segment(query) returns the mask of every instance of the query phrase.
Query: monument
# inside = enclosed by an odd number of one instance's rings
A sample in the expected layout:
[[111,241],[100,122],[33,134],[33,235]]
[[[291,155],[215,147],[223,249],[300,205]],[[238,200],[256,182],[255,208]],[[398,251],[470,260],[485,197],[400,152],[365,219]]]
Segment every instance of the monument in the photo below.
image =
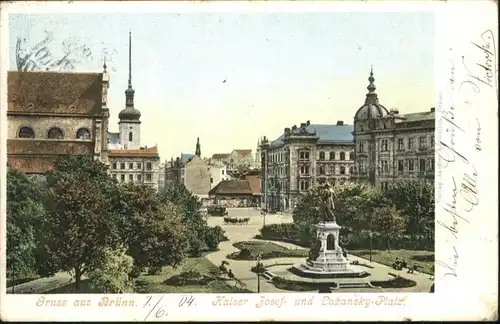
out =
[[316,278],[343,278],[362,277],[370,275],[364,269],[357,266],[350,265],[349,261],[344,257],[342,248],[339,244],[340,231],[341,227],[337,224],[334,212],[335,206],[335,196],[333,188],[326,184],[322,186],[321,191],[324,196],[319,208],[321,218],[318,224],[315,225],[317,232],[318,247],[311,250],[309,259],[303,264],[293,266],[297,275]]

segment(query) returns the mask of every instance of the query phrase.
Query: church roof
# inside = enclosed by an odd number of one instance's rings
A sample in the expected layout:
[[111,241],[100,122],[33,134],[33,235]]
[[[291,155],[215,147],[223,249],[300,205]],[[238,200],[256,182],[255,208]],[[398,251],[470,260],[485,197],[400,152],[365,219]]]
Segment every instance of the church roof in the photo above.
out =
[[365,104],[358,109],[355,115],[355,120],[374,119],[378,119],[388,115],[389,113],[385,107],[379,103],[378,96],[375,92],[376,88],[374,83],[375,79],[373,76],[373,67],[370,73],[369,81],[369,84],[367,88],[369,91],[366,95]]
[[139,120],[141,116],[141,112],[133,107],[127,107],[125,108],[119,112],[118,116],[121,121],[131,120],[134,121]]
[[154,147],[142,147],[139,149],[123,149],[109,150],[108,156],[111,158],[124,157],[134,157],[155,158],[159,158],[159,154],[158,151],[157,146],[152,146]]
[[181,152],[181,156],[180,159],[182,163],[185,163],[192,159],[194,156],[194,154],[182,153]]
[[7,110],[8,114],[22,113],[66,115],[93,115],[100,114],[102,102],[102,73],[33,72],[28,72],[8,71],[8,89],[7,93],[8,105]]

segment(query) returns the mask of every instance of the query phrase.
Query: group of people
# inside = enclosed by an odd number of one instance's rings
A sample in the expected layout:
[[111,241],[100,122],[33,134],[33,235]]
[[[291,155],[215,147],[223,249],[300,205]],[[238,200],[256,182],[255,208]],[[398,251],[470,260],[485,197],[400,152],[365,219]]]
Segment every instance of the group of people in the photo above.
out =
[[414,273],[414,271],[418,269],[418,265],[416,264],[410,267],[408,267],[407,262],[403,260],[401,260],[397,257],[395,261],[392,266],[394,270],[401,270],[405,268],[409,269],[408,270],[407,273]]

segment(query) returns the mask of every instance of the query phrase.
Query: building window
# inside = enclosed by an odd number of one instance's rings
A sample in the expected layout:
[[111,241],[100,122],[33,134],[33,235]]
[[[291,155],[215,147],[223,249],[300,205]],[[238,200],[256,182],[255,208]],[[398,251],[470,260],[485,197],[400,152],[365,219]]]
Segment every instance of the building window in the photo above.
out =
[[76,134],[76,138],[79,139],[89,139],[91,138],[90,133],[90,131],[86,128],[79,128]]
[[408,163],[408,168],[410,172],[414,171],[414,160],[409,160]]
[[384,139],[382,140],[381,141],[381,151],[388,151],[388,140]]
[[301,160],[309,160],[309,152],[307,152],[301,151],[299,155]]
[[382,191],[387,191],[388,187],[388,182],[381,182],[381,187]]
[[129,181],[131,181],[132,183],[133,179],[133,174],[129,174]]
[[425,159],[420,159],[419,166],[419,168],[421,172],[425,172],[426,168],[425,163],[426,165],[426,163]]
[[133,133],[131,132],[130,131],[128,135],[129,139],[128,137],[129,142],[132,142],[133,140]]
[[361,140],[358,144],[358,152],[364,152],[364,142],[362,141]]
[[346,170],[344,166],[341,166],[340,169],[340,174],[343,175],[345,174]]
[[308,190],[309,188],[309,182],[307,181],[301,181],[300,184],[300,190]]
[[341,161],[345,160],[345,152],[340,152],[340,160],[343,160]]
[[354,152],[350,152],[349,155],[349,160],[353,161],[355,159],[354,156]]
[[112,163],[112,169],[117,169],[117,163]]
[[120,169],[125,169],[125,163],[121,162],[123,163],[120,163]]
[[210,179],[210,183],[213,184],[213,178],[211,177]]
[[434,134],[431,134],[430,139],[431,148],[432,147],[436,146],[435,145],[435,141]]
[[383,160],[382,162],[381,160],[382,168],[382,172],[386,173],[390,172],[389,171],[388,161],[387,160]]
[[146,181],[150,182],[151,180],[152,182],[152,175],[150,174],[146,174]]
[[18,137],[21,138],[34,138],[34,132],[31,128],[27,127],[23,127],[19,130]]
[[320,175],[324,175],[325,173],[325,167],[324,166],[320,166],[319,169],[319,173]]
[[350,173],[350,171],[349,167],[346,167],[345,169],[345,173],[348,174]]
[[333,176],[335,173],[335,166],[333,165],[334,166],[330,166],[330,172]]
[[137,167],[138,169],[142,169],[142,164],[141,163],[137,163]]
[[48,132],[48,138],[51,139],[63,139],[63,134],[61,130],[61,129],[54,127],[55,128],[51,128]]
[[320,152],[319,155],[319,160],[325,160],[325,152]]
[[398,172],[403,172],[404,170],[404,161],[402,160],[398,160]]
[[224,175],[225,171],[223,170],[221,170],[221,174]]
[[300,167],[300,173],[304,175],[308,175],[309,173],[309,166],[304,166],[304,165]]
[[152,163],[150,162],[149,161],[146,165],[146,169],[149,170],[153,169],[152,168]]
[[133,163],[129,163],[129,169],[133,169]]
[[427,145],[427,138],[425,137],[420,137],[419,140],[419,149],[424,150],[422,149],[426,149]]
[[125,176],[123,173],[121,176],[121,181],[125,181]]
[[364,161],[360,161],[359,166],[359,171],[360,173],[364,173],[365,171],[365,165]]
[[399,151],[403,151],[404,149],[404,141],[401,137],[399,140],[398,138],[398,149]]
[[330,152],[329,155],[329,159],[331,160],[335,160],[335,152]]
[[408,148],[409,150],[413,150],[414,148],[415,142],[415,138],[411,137],[413,138],[408,138]]
[[430,161],[429,169],[430,171],[434,171],[434,165],[435,161],[436,160],[432,159]]
[[138,181],[142,181],[142,175],[141,174],[137,174],[137,179]]

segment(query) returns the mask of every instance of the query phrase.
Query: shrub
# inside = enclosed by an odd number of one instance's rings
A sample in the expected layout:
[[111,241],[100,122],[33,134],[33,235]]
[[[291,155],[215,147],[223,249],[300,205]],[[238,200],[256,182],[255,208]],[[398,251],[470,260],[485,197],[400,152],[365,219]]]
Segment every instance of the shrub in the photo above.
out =
[[382,288],[405,288],[412,287],[416,285],[416,282],[412,280],[404,278],[400,276],[396,276],[396,277],[389,280],[383,281],[372,281],[371,284]]
[[161,273],[162,271],[162,267],[160,266],[152,266],[148,267],[148,269],[147,274],[150,275],[157,275]]
[[193,238],[190,242],[190,252],[193,257],[197,257],[201,256],[203,247],[203,242],[198,238]]
[[133,261],[132,257],[126,254],[126,250],[122,248],[123,249],[111,250],[106,250],[102,261],[99,267],[92,271],[88,275],[88,280],[90,288],[94,291],[104,293],[122,293],[133,292],[133,281],[128,277],[133,268]]
[[190,270],[177,275],[173,276],[164,281],[164,283],[170,285],[175,286],[198,285],[206,285],[216,279],[206,276],[195,270]]
[[265,265],[264,267],[263,263],[259,262],[259,263],[251,268],[251,271],[255,273],[259,273],[261,274],[265,272],[266,270]]
[[129,274],[129,278],[132,279],[137,279],[142,273],[143,268],[136,266],[134,266]]
[[244,259],[250,259],[252,258],[252,254],[250,250],[247,248],[245,248],[241,250],[238,255],[239,255],[239,258]]
[[209,229],[205,234],[205,243],[208,249],[214,251],[212,250],[217,250],[219,243],[219,236],[211,229]]

